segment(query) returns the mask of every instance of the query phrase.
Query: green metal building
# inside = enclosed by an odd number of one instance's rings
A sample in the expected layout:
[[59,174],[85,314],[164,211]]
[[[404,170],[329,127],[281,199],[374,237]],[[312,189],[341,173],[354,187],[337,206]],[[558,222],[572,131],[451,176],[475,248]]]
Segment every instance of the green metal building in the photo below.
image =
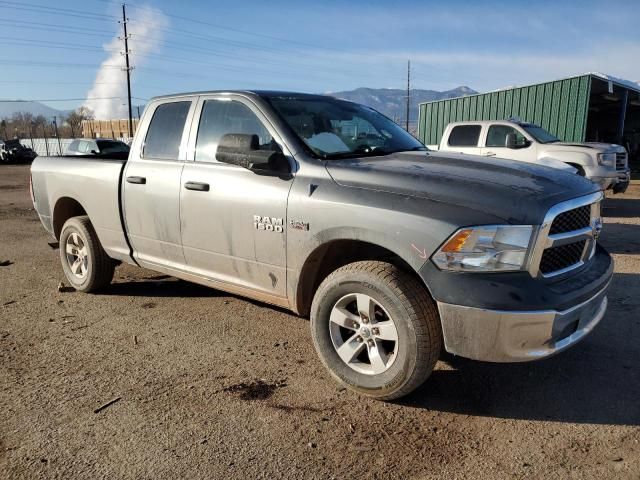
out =
[[636,84],[597,74],[587,74],[560,80],[480,94],[419,104],[418,138],[427,145],[438,144],[446,126],[449,122],[487,120],[502,120],[515,117],[541,126],[562,140],[574,142],[597,141],[624,144],[638,169],[640,137],[640,87]]

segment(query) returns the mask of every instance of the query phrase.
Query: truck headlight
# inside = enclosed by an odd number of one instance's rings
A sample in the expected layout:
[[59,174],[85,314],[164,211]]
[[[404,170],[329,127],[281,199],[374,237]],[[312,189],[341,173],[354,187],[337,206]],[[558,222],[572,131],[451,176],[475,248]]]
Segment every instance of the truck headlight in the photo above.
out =
[[448,239],[432,257],[432,260],[440,270],[493,272],[498,271],[516,271],[525,269],[534,226],[526,225],[491,225],[461,228]]
[[597,156],[599,165],[608,166],[614,167],[616,159],[616,154],[614,153],[599,153]]

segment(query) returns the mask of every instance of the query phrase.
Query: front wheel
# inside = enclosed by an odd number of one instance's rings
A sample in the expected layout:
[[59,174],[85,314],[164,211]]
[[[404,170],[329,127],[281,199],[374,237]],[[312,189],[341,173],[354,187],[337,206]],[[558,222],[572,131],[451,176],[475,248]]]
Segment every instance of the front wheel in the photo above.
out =
[[411,392],[423,383],[431,373],[439,357],[442,341],[442,333],[436,306],[419,280],[391,264],[378,261],[364,261],[350,264],[336,270],[321,283],[314,297],[311,310],[311,329],[315,348],[325,366],[338,381],[353,390],[370,397],[382,400],[397,399]]
[[72,287],[81,292],[93,292],[109,284],[113,278],[115,263],[105,252],[101,245],[93,227],[87,216],[72,217],[64,223],[59,239],[61,263],[65,274]]

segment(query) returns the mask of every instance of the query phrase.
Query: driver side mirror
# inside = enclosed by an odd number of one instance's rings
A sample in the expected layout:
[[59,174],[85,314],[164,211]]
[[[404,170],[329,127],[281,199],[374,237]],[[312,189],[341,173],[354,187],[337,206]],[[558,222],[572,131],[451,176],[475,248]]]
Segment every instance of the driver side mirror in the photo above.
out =
[[216,151],[216,160],[223,163],[237,165],[256,172],[263,172],[290,173],[290,167],[286,158],[283,153],[271,150],[260,150],[259,139],[257,135],[243,134],[226,134],[221,138]]
[[510,133],[506,135],[505,142],[505,147],[511,149],[515,149],[524,148],[528,147],[531,143],[528,139],[524,139],[523,143],[519,144],[517,142],[517,135],[514,133]]

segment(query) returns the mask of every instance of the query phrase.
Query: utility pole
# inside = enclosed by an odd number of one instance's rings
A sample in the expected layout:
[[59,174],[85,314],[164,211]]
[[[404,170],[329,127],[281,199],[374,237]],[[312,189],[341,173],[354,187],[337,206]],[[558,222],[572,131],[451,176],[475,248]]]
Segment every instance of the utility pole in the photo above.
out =
[[126,6],[123,2],[122,7],[124,35],[124,40],[125,52],[124,52],[126,63],[126,76],[127,80],[128,100],[129,128],[129,135],[132,139],[133,136],[132,107],[131,91],[130,72],[132,68],[130,66],[129,57],[128,38],[127,27]]
[[46,120],[42,122],[42,127],[45,144],[46,154],[46,156],[49,156],[49,151],[48,140],[46,134]]
[[57,121],[57,116],[54,116],[53,118],[53,122],[55,134],[57,138],[58,142],[59,150],[59,155],[62,155],[61,139],[60,138],[58,130]]
[[410,104],[410,60],[408,60],[407,69],[407,85],[406,106],[406,130],[409,131],[409,126]]
[[29,134],[31,142],[31,146],[32,150],[35,150],[34,142],[33,137],[33,133],[32,128],[34,127],[34,123],[32,120],[29,124],[28,129],[29,127]]

